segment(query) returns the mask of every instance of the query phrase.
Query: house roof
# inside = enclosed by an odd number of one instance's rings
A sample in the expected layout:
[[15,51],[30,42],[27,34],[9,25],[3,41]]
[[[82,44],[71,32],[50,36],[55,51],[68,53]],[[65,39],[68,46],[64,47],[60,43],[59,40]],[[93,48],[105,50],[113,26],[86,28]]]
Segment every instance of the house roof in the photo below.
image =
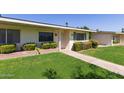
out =
[[117,33],[115,34],[124,35],[124,33],[120,32],[116,32]]
[[93,33],[98,33],[111,34],[115,34],[120,35],[124,35],[124,33],[120,32],[108,31],[93,31]]
[[69,27],[60,25],[45,23],[39,22],[27,20],[19,19],[15,18],[5,17],[0,16],[0,21],[5,22],[18,23],[28,25],[40,26],[49,27],[63,29],[73,30],[84,31],[91,32],[91,30],[82,29],[74,27],[71,27],[67,26]]
[[93,30],[94,33],[117,33],[114,31],[106,31],[100,30],[96,31],[98,30]]

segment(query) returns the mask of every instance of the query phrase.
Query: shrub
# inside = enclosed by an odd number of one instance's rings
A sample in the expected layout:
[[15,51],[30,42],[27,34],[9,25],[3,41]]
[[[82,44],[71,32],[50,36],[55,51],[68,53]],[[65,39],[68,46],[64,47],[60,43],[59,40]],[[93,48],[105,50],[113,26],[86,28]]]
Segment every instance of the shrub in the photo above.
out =
[[105,79],[105,77],[101,76],[94,72],[88,72],[90,73],[86,74],[85,78],[88,79]]
[[52,42],[51,44],[50,42],[50,48],[57,48],[57,43],[56,42]]
[[91,71],[87,72],[89,73],[84,73],[84,72],[81,67],[82,66],[80,66],[76,68],[76,72],[74,74],[73,72],[72,78],[77,79],[102,79],[106,78],[102,76],[97,74],[97,73],[93,71],[95,70]]
[[114,45],[115,44],[120,43],[120,41],[118,40],[113,40]]
[[50,68],[49,69],[45,69],[47,70],[42,74],[49,79],[57,79],[58,77],[57,73],[54,69]]
[[73,45],[73,46],[72,50],[77,51],[79,51],[83,49],[83,43],[81,42],[75,42]]
[[84,42],[83,45],[83,50],[92,48],[92,43],[90,42]]
[[72,74],[72,78],[75,79],[85,79],[86,78],[84,72],[82,70],[81,66],[77,66],[79,67],[76,67],[76,71]]
[[92,43],[90,42],[75,42],[73,45],[73,46],[72,50],[77,51],[88,49],[92,47]]
[[2,54],[11,53],[15,51],[16,51],[16,45],[14,44],[3,44],[5,45],[0,45],[0,53]]
[[57,43],[55,42],[50,42],[46,43],[42,43],[41,48],[45,49],[56,48],[57,47]]
[[42,46],[43,49],[49,49],[50,47],[50,43],[43,43]]
[[98,44],[98,42],[93,40],[89,41],[92,43],[92,48],[97,48]]
[[36,46],[36,44],[34,43],[27,43],[22,46],[22,50],[27,51],[35,50]]

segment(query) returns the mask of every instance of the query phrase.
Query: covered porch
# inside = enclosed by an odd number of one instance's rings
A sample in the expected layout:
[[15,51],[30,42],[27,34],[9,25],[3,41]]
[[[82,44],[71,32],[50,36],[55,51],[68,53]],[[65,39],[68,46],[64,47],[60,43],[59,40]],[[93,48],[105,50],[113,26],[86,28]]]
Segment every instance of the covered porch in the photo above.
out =
[[63,49],[70,50],[72,49],[74,41],[75,42],[85,42],[89,41],[89,32],[85,31],[70,30],[61,30],[60,32],[59,30],[59,34],[58,41],[59,39],[58,44],[59,42],[58,46],[60,51]]
[[124,33],[117,33],[113,35],[113,40],[112,41],[113,45],[124,45]]

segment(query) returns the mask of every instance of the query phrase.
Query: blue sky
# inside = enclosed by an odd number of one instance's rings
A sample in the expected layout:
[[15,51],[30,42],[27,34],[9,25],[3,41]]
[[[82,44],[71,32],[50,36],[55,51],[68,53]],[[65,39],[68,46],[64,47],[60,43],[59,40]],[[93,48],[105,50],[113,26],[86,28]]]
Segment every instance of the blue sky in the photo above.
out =
[[84,26],[88,26],[90,28],[96,30],[94,29],[99,29],[105,31],[121,31],[121,28],[124,28],[124,14],[119,14],[121,15],[117,14],[3,14],[2,16],[17,18],[29,20],[41,22],[48,23],[56,24],[61,25],[65,25],[66,20],[69,24],[69,26],[77,27]]

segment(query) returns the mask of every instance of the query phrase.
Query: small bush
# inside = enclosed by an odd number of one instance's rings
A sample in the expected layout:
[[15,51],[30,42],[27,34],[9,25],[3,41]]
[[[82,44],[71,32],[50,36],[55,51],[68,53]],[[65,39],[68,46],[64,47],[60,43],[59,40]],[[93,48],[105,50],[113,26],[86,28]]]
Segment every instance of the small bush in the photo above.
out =
[[56,42],[52,42],[51,44],[50,42],[50,48],[57,48],[57,43]]
[[57,73],[54,69],[50,68],[49,69],[45,69],[47,70],[42,74],[49,79],[57,79],[58,77]]
[[[84,72],[80,66],[76,68],[76,72],[74,74],[73,72],[72,78],[77,79],[102,79],[106,78],[102,76],[97,74],[96,71],[92,70],[94,71],[89,71],[88,73],[84,73]],[[93,67],[94,69],[94,66]]]
[[115,44],[120,43],[120,41],[118,40],[113,40],[114,45]]
[[77,66],[79,67],[76,67],[76,71],[72,74],[72,79],[85,79],[86,78],[84,72],[82,70],[81,66]]
[[3,54],[11,53],[16,51],[16,45],[14,44],[7,44],[3,45],[0,45],[0,53]]
[[43,43],[42,46],[43,49],[49,49],[50,47],[50,43]]
[[45,49],[56,48],[57,47],[57,43],[55,42],[49,42],[47,43],[43,43],[41,44],[41,48]]
[[102,76],[101,76],[94,72],[88,72],[90,73],[86,74],[85,79],[106,79]]
[[22,50],[27,51],[35,50],[36,46],[36,44],[34,43],[27,43],[22,46]]
[[93,40],[89,41],[92,43],[92,48],[97,48],[98,44],[98,42]]
[[92,48],[92,43],[90,42],[75,42],[73,45],[73,46],[72,50],[77,51],[79,51],[87,49]]
[[72,50],[77,51],[79,51],[83,49],[83,43],[81,42],[75,42],[73,45],[73,46]]
[[90,42],[84,42],[83,45],[83,50],[92,48],[92,43]]

